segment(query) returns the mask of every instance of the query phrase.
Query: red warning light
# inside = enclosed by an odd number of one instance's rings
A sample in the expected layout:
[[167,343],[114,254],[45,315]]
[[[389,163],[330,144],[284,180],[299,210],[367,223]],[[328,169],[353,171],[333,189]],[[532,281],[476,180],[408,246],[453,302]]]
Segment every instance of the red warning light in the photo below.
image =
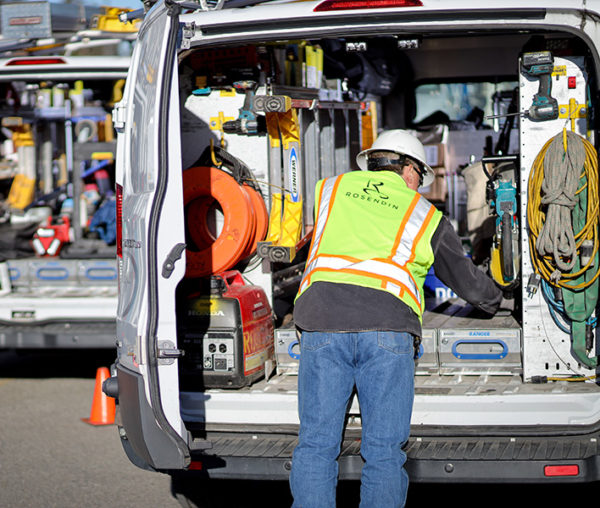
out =
[[315,12],[333,11],[360,9],[374,9],[381,8],[404,7],[419,7],[423,5],[421,0],[340,0],[325,0],[319,4],[314,9]]

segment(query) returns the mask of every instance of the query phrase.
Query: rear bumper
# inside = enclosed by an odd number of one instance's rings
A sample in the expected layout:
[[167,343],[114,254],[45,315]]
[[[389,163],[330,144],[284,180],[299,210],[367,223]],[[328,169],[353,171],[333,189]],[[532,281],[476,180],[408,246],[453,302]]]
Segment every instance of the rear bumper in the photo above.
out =
[[[577,437],[495,438],[471,438],[412,437],[406,448],[408,458],[406,466],[412,482],[437,483],[520,483],[567,482],[580,483],[600,480],[600,453],[596,434]],[[291,467],[291,458],[297,439],[294,435],[260,435],[252,434],[208,433],[207,438],[213,447],[201,454],[192,454],[193,467],[202,471],[211,478],[225,479],[274,480],[287,480]],[[339,477],[343,480],[359,480],[363,462],[360,456],[360,439],[345,439],[339,461]],[[546,476],[545,471],[546,466],[577,466],[577,473],[566,476]]]

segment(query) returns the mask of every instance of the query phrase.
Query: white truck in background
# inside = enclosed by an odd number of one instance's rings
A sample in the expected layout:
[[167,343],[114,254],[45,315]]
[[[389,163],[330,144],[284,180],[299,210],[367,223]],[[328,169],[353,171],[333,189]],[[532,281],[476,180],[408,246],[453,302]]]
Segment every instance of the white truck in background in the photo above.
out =
[[112,348],[115,344],[115,319],[117,288],[115,249],[114,155],[116,146],[111,114],[113,104],[121,98],[137,27],[124,25],[117,19],[121,9],[60,8],[45,2],[4,3],[0,10],[0,21],[3,27],[0,43],[0,240],[0,348],[32,349],[77,348]]
[[[428,163],[436,168],[436,181],[422,193],[448,215],[464,238],[465,250],[516,302],[509,315],[481,316],[431,277],[417,362],[416,391],[407,466],[412,482],[585,482],[599,480],[600,397],[596,319],[598,252],[597,110],[600,87],[600,1],[480,1],[394,0],[354,2],[343,0],[201,3],[169,0],[158,2],[144,15],[122,101],[114,109],[118,134],[116,174],[119,287],[117,318],[117,359],[104,392],[118,399],[119,431],[126,454],[137,466],[173,474],[176,481],[209,480],[192,485],[201,501],[209,506],[211,478],[287,479],[298,429],[295,368],[301,360],[291,314],[313,227],[314,185],[318,179],[357,169],[355,155],[385,128],[412,128],[427,146]],[[585,151],[577,166],[567,164],[577,183],[564,233],[575,238],[573,249],[554,256],[539,249],[536,241],[550,216],[548,181],[561,149],[570,161],[576,148]],[[340,479],[358,479],[360,474],[360,410],[355,399],[348,409],[348,423],[340,457]],[[227,505],[227,493],[220,492],[215,505]]]

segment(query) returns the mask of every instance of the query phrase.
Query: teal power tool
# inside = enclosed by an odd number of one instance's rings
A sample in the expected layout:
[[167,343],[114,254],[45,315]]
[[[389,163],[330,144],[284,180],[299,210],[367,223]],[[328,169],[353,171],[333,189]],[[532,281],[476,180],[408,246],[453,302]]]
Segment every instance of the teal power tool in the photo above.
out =
[[558,105],[558,101],[551,96],[552,84],[552,74],[554,67],[554,59],[551,51],[534,52],[524,53],[522,57],[521,67],[522,73],[539,80],[539,86],[538,91],[533,98],[532,104],[528,110],[510,113],[486,116],[485,119],[491,119],[515,116],[523,116],[538,122],[557,119],[559,116]]
[[256,135],[265,132],[266,126],[264,118],[256,116],[252,109],[253,100],[258,84],[254,81],[250,80],[234,81],[233,86],[237,93],[245,93],[245,102],[239,110],[239,115],[238,119],[225,122],[223,125],[223,130],[228,133],[250,135]]
[[552,74],[554,67],[554,59],[551,51],[541,51],[535,52],[523,53],[521,66],[523,73],[539,80],[539,88],[533,99],[532,105],[526,113],[526,116],[533,121],[544,121],[557,119],[559,115],[557,100],[551,96],[552,82]]
[[[495,282],[506,291],[511,291],[518,282],[520,261],[518,242],[519,235],[517,194],[516,179],[515,156],[490,156],[482,158],[482,168],[488,179],[486,187],[486,196],[491,212],[495,217],[495,231],[494,240],[491,251],[490,264],[490,273]],[[490,172],[486,166],[491,163],[494,171]]]
[[513,247],[513,234],[517,230],[516,223],[517,204],[516,199],[516,188],[512,182],[496,180],[495,185],[495,197],[494,202],[496,217],[496,230],[501,240],[501,249],[502,253],[501,260],[502,272],[505,282],[511,282],[515,279]]

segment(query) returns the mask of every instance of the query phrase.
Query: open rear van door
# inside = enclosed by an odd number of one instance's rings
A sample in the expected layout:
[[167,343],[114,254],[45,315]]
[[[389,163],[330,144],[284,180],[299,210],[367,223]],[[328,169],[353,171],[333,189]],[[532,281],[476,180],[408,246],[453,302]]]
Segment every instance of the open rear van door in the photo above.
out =
[[182,189],[182,176],[179,134],[179,109],[176,46],[179,28],[177,12],[160,3],[147,13],[138,36],[123,101],[115,106],[115,125],[118,131],[117,174],[117,203],[119,280],[120,286],[117,322],[118,360],[116,364],[122,441],[132,461],[159,470],[185,468],[189,462],[189,453],[179,409],[178,362],[175,315],[175,288],[185,272],[184,231],[181,203]]

